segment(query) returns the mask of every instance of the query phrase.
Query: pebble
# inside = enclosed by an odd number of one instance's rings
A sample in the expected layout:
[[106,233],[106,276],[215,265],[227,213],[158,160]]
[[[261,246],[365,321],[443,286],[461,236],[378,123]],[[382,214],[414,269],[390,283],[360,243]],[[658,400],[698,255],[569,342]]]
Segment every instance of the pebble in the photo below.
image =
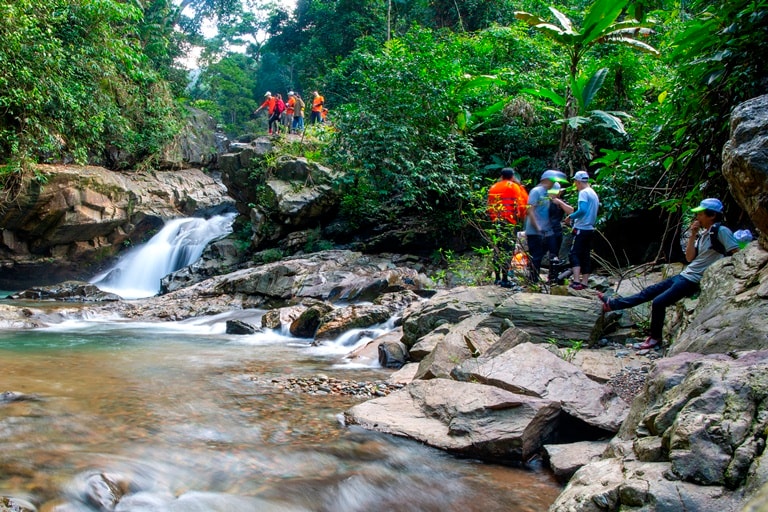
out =
[[313,377],[286,377],[267,379],[253,378],[254,381],[270,384],[278,390],[286,392],[303,393],[318,395],[331,395],[354,396],[365,398],[383,397],[405,386],[401,383],[394,384],[383,381],[375,381],[363,382],[338,379],[321,374]]
[[646,365],[637,368],[627,367],[623,368],[620,372],[607,381],[607,385],[621,398],[628,403],[631,403],[634,399],[643,389],[647,380],[649,367]]

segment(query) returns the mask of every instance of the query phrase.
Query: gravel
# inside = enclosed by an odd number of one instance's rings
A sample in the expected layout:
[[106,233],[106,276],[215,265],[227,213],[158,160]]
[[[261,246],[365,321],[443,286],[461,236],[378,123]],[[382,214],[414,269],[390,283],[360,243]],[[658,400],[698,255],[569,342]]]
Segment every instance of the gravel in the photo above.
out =
[[644,366],[634,368],[632,367],[625,367],[621,371],[605,383],[620,397],[628,403],[631,403],[634,399],[643,389],[648,377],[649,365],[642,365]]
[[305,393],[315,395],[331,395],[354,396],[366,399],[386,396],[392,392],[402,388],[406,385],[400,383],[394,384],[384,381],[358,381],[344,380],[326,376],[321,374],[313,377],[283,377],[266,380],[260,379],[253,379],[262,383],[268,383],[281,391],[292,393]]

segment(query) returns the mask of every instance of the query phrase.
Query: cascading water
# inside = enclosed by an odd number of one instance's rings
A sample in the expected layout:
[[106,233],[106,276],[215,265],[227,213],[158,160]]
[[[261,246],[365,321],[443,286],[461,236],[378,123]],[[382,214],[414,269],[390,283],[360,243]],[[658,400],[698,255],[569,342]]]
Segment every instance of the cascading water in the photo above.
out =
[[161,279],[170,273],[185,267],[197,261],[208,243],[231,232],[236,213],[213,216],[209,219],[197,218],[175,219],[167,222],[161,231],[145,244],[130,251],[120,258],[116,265],[107,271],[93,278],[91,282],[104,291],[114,293],[126,299],[134,299],[154,296],[159,292]]

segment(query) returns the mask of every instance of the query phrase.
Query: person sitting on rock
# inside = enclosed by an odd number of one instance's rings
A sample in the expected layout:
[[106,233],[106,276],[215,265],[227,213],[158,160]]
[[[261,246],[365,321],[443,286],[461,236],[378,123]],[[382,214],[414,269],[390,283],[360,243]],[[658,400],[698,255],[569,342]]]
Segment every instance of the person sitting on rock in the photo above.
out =
[[718,198],[708,198],[701,201],[700,205],[692,210],[695,214],[695,218],[690,228],[690,236],[686,244],[685,255],[688,265],[681,273],[650,286],[631,296],[611,298],[599,293],[604,312],[626,309],[652,300],[651,313],[650,335],[644,342],[633,345],[635,349],[646,350],[661,347],[662,333],[666,308],[684,298],[694,295],[699,289],[699,283],[705,270],[713,263],[727,255],[731,255],[738,251],[739,245],[730,229],[720,224],[723,214],[723,204]]

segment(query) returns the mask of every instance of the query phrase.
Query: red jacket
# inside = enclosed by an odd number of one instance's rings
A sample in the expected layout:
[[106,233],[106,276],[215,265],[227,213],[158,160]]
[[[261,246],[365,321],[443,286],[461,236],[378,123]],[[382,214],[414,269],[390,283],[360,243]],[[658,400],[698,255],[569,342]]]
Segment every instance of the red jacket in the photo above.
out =
[[528,199],[528,195],[524,188],[511,180],[501,180],[491,186],[488,192],[488,212],[492,221],[498,221],[502,219],[515,225],[522,223],[525,217]]

